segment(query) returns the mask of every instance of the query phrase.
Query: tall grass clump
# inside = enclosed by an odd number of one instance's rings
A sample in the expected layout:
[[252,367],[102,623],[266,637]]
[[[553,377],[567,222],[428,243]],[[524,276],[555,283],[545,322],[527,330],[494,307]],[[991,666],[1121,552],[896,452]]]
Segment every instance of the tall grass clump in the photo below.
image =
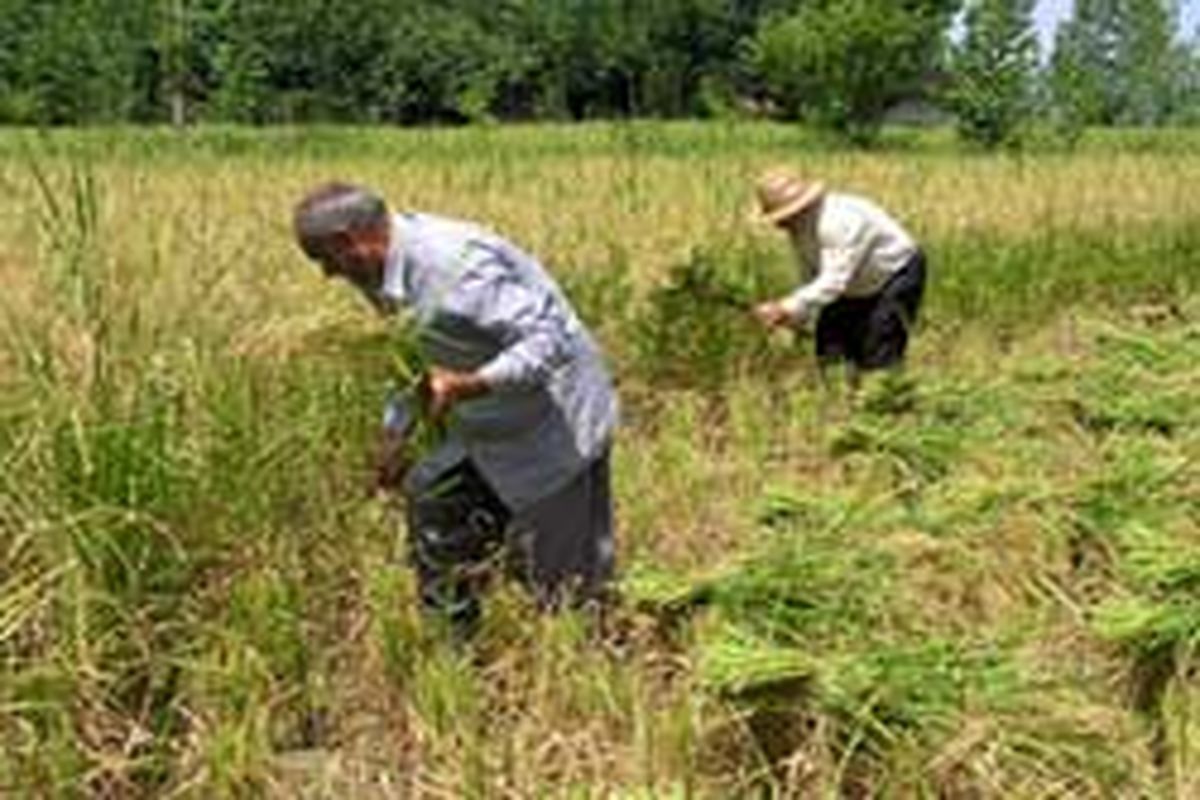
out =
[[666,281],[649,292],[639,316],[634,320],[629,333],[634,341],[632,360],[641,375],[651,383],[713,391],[730,379],[785,367],[788,353],[765,335],[753,314],[755,305],[778,294],[786,284],[778,264],[763,250],[725,248],[709,251],[697,250],[669,271]]
[[[345,415],[362,400],[347,381],[313,361],[257,362],[231,355],[226,332],[209,330],[207,338],[145,335],[165,322],[147,301],[162,276],[115,253],[105,185],[92,165],[32,162],[44,269],[32,289],[41,299],[37,312],[10,307],[4,313],[18,371],[4,437],[13,444],[3,486],[7,541],[21,570],[5,578],[4,605],[14,604],[5,637],[5,707],[13,712],[12,770],[17,786],[30,790],[43,782],[105,794],[147,792],[176,783],[192,768],[173,744],[211,725],[219,766],[196,764],[197,776],[218,788],[251,785],[274,745],[302,738],[312,667],[306,621],[314,609],[301,602],[301,588],[322,585],[321,541],[336,518],[350,475],[317,477],[315,465],[335,459],[362,420]],[[253,723],[269,712],[272,725]],[[230,763],[226,744],[240,755]]]
[[1166,311],[1197,289],[1197,274],[1188,257],[1200,243],[1194,226],[1154,222],[1128,230],[1068,231],[1046,228],[1018,238],[985,233],[936,241],[931,248],[938,289],[932,294],[933,314],[961,320],[985,321],[1002,330],[1041,324],[1061,310],[1064,302],[1119,307],[1123,305],[1159,305]]

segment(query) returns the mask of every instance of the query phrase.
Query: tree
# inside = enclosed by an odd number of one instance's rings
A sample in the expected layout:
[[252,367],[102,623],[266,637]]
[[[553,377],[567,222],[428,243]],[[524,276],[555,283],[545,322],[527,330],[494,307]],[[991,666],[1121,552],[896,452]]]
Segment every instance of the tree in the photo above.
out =
[[[216,74],[212,91],[215,109],[240,121],[261,122],[385,120],[389,98],[385,93],[393,76],[388,60],[396,49],[396,34],[428,4],[417,0],[399,3],[382,0],[359,0],[341,5],[320,0],[292,0],[287,3],[253,2],[223,3],[218,12],[220,34],[214,47]],[[440,31],[431,26],[431,36]]]
[[[90,121],[181,122],[197,119],[258,123],[319,121],[386,122],[469,121],[487,117],[528,118],[695,115],[732,106],[738,94],[767,86],[779,101],[858,137],[868,138],[887,104],[918,89],[941,56],[948,11],[958,0],[441,0],[287,0],[0,0],[0,120],[71,124]],[[819,78],[796,89],[790,49],[797,38],[822,70]],[[764,74],[744,55],[747,41],[760,39]]]
[[1073,16],[1062,23],[1056,35],[1056,43],[1052,61],[1051,85],[1059,115],[1071,124],[1110,124],[1115,121],[1120,103],[1118,93],[1120,78],[1118,74],[1117,43],[1120,33],[1118,18],[1122,4],[1121,0],[1076,0]]
[[188,37],[188,9],[185,0],[161,0],[158,4],[158,48],[162,56],[160,62],[162,66],[163,92],[170,104],[170,117],[172,124],[178,127],[185,124],[187,115],[187,95],[188,73],[187,55]]
[[729,76],[737,56],[737,39],[730,27],[731,0],[660,0],[650,3],[627,0],[501,0],[490,13],[491,27],[504,41],[507,61],[510,65],[499,88],[498,107],[508,111],[536,106],[543,115],[581,118],[598,116],[681,115],[697,110],[705,76]]
[[436,121],[457,122],[480,120],[489,116],[498,85],[503,81],[509,60],[504,52],[502,39],[470,15],[438,3],[431,3],[404,18],[401,24],[391,27],[382,62],[369,78],[378,82],[384,118],[404,122]]
[[1061,118],[1085,124],[1158,124],[1169,118],[1178,82],[1184,79],[1172,40],[1177,22],[1177,11],[1169,0],[1077,0],[1074,15],[1060,28],[1052,61],[1051,84],[1057,113]]
[[749,48],[751,64],[763,81],[769,98],[777,104],[785,116],[805,119],[836,131],[861,144],[875,139],[888,109],[901,100],[922,96],[944,53],[948,21],[958,2],[897,2],[893,0],[832,0],[806,3],[797,13],[767,18]]
[[19,121],[58,124],[115,121],[128,118],[136,95],[135,74],[141,45],[139,35],[145,28],[145,9],[142,3],[113,0],[54,0],[46,2],[9,2],[0,39],[7,39],[13,44],[0,63],[7,75],[9,110],[19,109]]
[[1045,76],[1045,82],[1049,115],[1059,135],[1070,144],[1074,144],[1082,135],[1086,126],[1100,120],[1105,105],[1104,88],[1095,70],[1096,60],[1089,52],[1079,26],[1074,20],[1062,24],[1057,32],[1050,67]]
[[1173,41],[1178,21],[1178,11],[1171,0],[1126,0],[1127,5],[1124,32],[1118,58],[1125,72],[1123,106],[1119,114],[1120,121],[1127,124],[1150,125],[1162,124],[1172,115],[1177,86],[1183,77],[1176,47]]
[[1190,43],[1179,45],[1179,55],[1183,65],[1180,70],[1182,77],[1179,87],[1179,95],[1177,105],[1177,119],[1181,124],[1200,125],[1200,29],[1194,35]]
[[1034,0],[973,0],[966,13],[964,40],[953,49],[951,64],[951,86],[947,93],[948,106],[957,115],[959,132],[966,139],[990,148],[1016,141],[1022,126],[1033,114],[1033,83],[1037,62],[1037,46],[1032,17]]

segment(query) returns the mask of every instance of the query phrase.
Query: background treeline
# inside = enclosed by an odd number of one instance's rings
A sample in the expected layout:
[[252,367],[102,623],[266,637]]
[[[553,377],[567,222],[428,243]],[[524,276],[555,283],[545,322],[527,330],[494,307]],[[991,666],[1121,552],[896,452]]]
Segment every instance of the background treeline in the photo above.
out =
[[1077,0],[1074,15],[1060,28],[1052,53],[1038,53],[1031,0],[493,0],[0,0],[0,122],[49,124],[194,122],[283,123],[319,122],[409,123],[645,116],[678,117],[752,114],[810,121],[859,140],[869,140],[896,108],[954,115],[964,135],[988,145],[1017,141],[1030,119],[1052,120],[1068,135],[1093,124],[1156,124],[1192,122],[1200,118],[1200,64],[1194,36],[1180,31],[1178,6],[1170,0]]

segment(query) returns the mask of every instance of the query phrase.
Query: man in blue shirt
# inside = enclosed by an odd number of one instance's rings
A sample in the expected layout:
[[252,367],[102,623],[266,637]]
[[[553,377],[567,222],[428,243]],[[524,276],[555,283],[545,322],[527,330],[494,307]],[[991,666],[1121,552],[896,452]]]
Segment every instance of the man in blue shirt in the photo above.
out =
[[[614,557],[609,457],[617,413],[617,397],[597,346],[558,287],[536,259],[490,231],[466,222],[418,213],[392,214],[378,194],[359,186],[332,182],[312,190],[295,208],[294,232],[305,255],[319,263],[327,276],[346,279],[382,314],[409,313],[427,363],[427,413],[446,422],[447,437],[402,479],[413,560],[426,609],[446,614],[462,634],[472,630],[480,611],[473,578],[483,563],[505,550],[543,605],[555,605],[567,598],[595,598],[612,573]],[[379,482],[393,481],[401,431],[387,428],[403,415],[391,407],[386,420]]]

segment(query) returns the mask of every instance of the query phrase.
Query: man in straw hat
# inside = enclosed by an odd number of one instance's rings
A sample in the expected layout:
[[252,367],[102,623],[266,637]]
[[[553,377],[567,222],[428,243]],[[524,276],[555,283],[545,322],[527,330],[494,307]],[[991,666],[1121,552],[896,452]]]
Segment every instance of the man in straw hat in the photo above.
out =
[[448,618],[456,635],[469,636],[481,615],[476,585],[484,564],[503,554],[544,605],[597,597],[614,568],[609,456],[618,403],[599,349],[554,281],[536,259],[490,231],[465,222],[419,213],[392,214],[378,194],[359,186],[333,182],[311,190],[294,209],[294,229],[301,248],[328,276],[348,280],[384,315],[404,309],[415,324],[419,346],[430,368],[425,387],[427,413],[446,422],[447,437],[403,476],[397,462],[411,409],[389,407],[378,466],[378,489],[401,488],[405,497],[410,549],[425,610]]
[[808,281],[788,296],[760,304],[754,311],[762,323],[770,328],[785,326],[801,327],[816,320],[816,352],[822,367],[839,360],[848,363],[851,383],[856,383],[860,371],[897,366],[903,361],[910,332],[918,314],[926,278],[926,262],[922,251],[904,228],[873,202],[853,195],[829,192],[821,182],[807,181],[787,168],[774,168],[761,176],[756,187],[762,218],[788,234]]

